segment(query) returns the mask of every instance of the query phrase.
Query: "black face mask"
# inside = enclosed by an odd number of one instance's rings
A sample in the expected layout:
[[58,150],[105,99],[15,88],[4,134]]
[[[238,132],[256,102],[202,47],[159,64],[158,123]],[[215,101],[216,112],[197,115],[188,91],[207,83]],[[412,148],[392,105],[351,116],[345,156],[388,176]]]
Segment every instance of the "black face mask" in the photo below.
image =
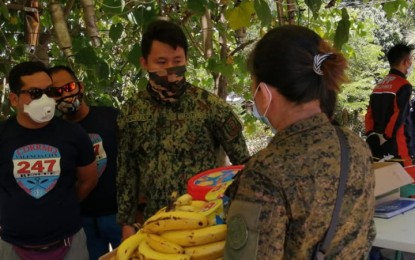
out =
[[79,110],[81,103],[82,99],[82,95],[83,94],[78,91],[78,93],[65,97],[62,98],[56,101],[56,108],[61,112],[66,115],[71,115],[75,113]]
[[184,75],[186,71],[186,66],[179,66],[177,67],[173,67],[162,70],[157,71],[149,72],[149,83],[147,88],[152,94],[156,99],[168,102],[176,102],[185,91],[187,86],[186,81]]

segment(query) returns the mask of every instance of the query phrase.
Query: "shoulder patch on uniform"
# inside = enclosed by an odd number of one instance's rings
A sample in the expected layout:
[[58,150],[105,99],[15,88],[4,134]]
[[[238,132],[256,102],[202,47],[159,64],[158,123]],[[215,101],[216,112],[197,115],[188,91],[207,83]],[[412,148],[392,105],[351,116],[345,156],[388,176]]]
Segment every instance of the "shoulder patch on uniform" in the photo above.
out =
[[247,225],[244,219],[241,215],[235,215],[230,218],[227,222],[227,229],[228,227],[227,236],[227,242],[232,249],[237,250],[242,248],[247,243],[248,237],[248,230]]
[[231,140],[238,136],[242,130],[242,126],[238,119],[233,115],[235,114],[230,113],[228,117],[225,121],[222,127],[225,135],[228,140]]

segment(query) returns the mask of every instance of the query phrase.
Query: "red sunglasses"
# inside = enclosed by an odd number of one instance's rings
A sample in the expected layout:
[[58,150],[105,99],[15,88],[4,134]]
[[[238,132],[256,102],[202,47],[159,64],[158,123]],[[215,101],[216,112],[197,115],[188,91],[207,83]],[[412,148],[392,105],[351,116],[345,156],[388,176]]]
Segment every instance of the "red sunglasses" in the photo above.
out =
[[79,82],[73,81],[75,82],[70,82],[60,87],[53,87],[55,88],[57,93],[60,95],[61,95],[65,92],[70,92],[76,89],[77,86],[79,86]]

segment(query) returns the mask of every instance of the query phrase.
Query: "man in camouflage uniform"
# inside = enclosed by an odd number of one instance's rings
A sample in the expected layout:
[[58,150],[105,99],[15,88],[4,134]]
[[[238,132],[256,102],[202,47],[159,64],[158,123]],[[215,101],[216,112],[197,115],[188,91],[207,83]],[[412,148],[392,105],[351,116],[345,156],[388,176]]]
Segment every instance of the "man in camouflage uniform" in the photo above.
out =
[[144,218],[149,217],[162,207],[166,206],[170,195],[174,190],[181,194],[186,192],[187,180],[196,174],[203,171],[221,166],[216,153],[221,145],[233,164],[241,164],[250,156],[242,132],[242,126],[231,106],[223,100],[203,89],[193,86],[185,80],[184,74],[186,70],[187,54],[187,40],[180,27],[171,22],[159,20],[150,24],[142,40],[142,53],[141,64],[149,73],[149,82],[146,90],[140,92],[121,109],[123,113],[119,121],[121,136],[119,148],[119,170],[117,182],[118,188],[118,220],[123,226],[123,237],[126,238],[134,232],[131,226],[136,220],[137,200],[144,206]]
[[[340,84],[345,81],[346,60],[344,56],[334,50],[314,32],[304,27],[296,26],[282,26],[269,31],[258,43],[251,54],[249,62],[253,80],[254,105],[260,116],[264,117],[277,132],[267,147],[250,158],[228,191],[231,201],[226,221],[228,226],[224,259],[235,260],[253,259],[268,260],[289,259],[302,260],[311,259],[318,242],[322,242],[331,221],[340,179],[341,148],[335,127],[331,123],[326,113],[333,110],[335,104],[330,93],[338,93]],[[373,218],[375,201],[374,196],[375,177],[371,164],[371,153],[365,142],[358,136],[347,129],[342,128],[349,157],[346,169],[348,173],[337,224],[333,238],[325,254],[327,259],[366,259],[375,235]]]

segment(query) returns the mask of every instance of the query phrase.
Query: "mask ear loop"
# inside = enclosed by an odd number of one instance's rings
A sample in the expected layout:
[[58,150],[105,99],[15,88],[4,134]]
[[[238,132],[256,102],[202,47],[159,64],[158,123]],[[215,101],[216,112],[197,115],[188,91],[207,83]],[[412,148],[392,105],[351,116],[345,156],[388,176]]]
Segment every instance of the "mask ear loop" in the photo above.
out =
[[266,109],[264,113],[264,115],[265,117],[270,107],[272,99],[272,95],[269,89],[267,84],[263,82],[261,82],[258,87],[262,84],[265,85],[266,90],[269,95],[270,99],[269,98],[269,102]]
[[255,91],[254,94],[253,98],[255,101],[255,98],[258,92],[260,85],[259,83],[258,86],[257,86]]

